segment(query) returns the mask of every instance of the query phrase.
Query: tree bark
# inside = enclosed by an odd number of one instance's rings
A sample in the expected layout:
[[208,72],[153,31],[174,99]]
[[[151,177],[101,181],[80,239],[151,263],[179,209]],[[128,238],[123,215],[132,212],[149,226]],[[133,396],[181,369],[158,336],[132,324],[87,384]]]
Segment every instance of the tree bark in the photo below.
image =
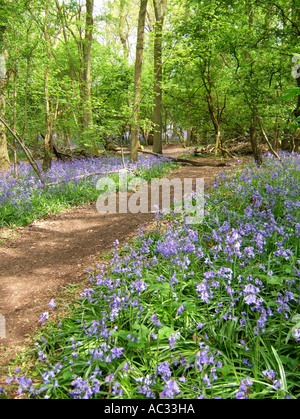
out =
[[45,14],[44,29],[43,29],[46,47],[46,66],[44,76],[44,84],[45,106],[45,132],[44,145],[43,168],[44,171],[48,170],[51,166],[53,149],[51,123],[50,105],[49,88],[48,83],[49,85],[50,62],[51,58],[51,47],[49,29],[49,5],[48,0],[45,4]]
[[[94,0],[86,0],[85,4],[86,6],[86,11],[84,37],[81,36],[81,31],[79,39],[74,34],[72,30],[71,33],[76,41],[80,59],[79,80],[80,102],[80,110],[79,123],[81,138],[86,144],[88,139],[89,139],[92,145],[91,150],[96,154],[98,154],[98,148],[95,140],[90,138],[92,131],[88,132],[93,125],[93,119],[91,95],[91,59],[92,45],[94,26],[93,12],[94,8]],[[81,14],[79,14],[79,19],[81,18]]]
[[148,0],[141,0],[140,5],[138,24],[138,26],[136,52],[135,70],[134,89],[133,119],[131,130],[130,151],[130,158],[133,162],[137,161],[138,156],[139,140],[139,123],[140,115],[141,87],[142,67],[143,61],[144,39],[146,17]]
[[43,165],[43,169],[44,171],[48,170],[51,166],[52,161],[53,145],[53,139],[51,127],[50,102],[50,100],[48,90],[48,82],[49,70],[48,64],[47,67],[45,71],[45,86],[44,90],[45,96],[45,129],[44,148]]
[[[4,20],[0,20],[0,53],[3,57],[2,64],[4,67],[0,73],[3,73],[3,79],[0,74],[0,117],[4,117],[5,111],[5,94],[4,89],[6,84],[5,63],[6,55],[5,51],[1,51],[1,44],[3,46],[4,34],[6,27],[3,21]],[[10,167],[10,163],[7,146],[6,130],[2,123],[0,125],[0,170],[7,171]]]
[[153,0],[156,21],[155,25],[154,36],[154,102],[153,121],[154,125],[153,148],[153,152],[160,154],[162,154],[162,106],[163,102],[162,99],[163,94],[162,89],[162,65],[163,67],[162,58],[163,26],[164,22],[166,7],[167,0]]
[[251,122],[250,129],[250,140],[254,157],[256,163],[259,167],[261,165],[263,160],[262,158],[262,154],[258,143],[257,126],[258,120],[256,115],[253,115]]
[[[7,171],[10,167],[10,161],[8,153],[7,144],[6,133],[6,129],[3,124],[0,123],[0,171]],[[3,91],[2,93],[3,86],[4,88],[4,83],[1,83],[1,78],[0,80],[0,117],[4,117],[5,111],[5,95]]]
[[81,86],[82,90],[83,114],[83,123],[84,129],[88,129],[93,123],[92,109],[91,98],[91,57],[93,34],[93,24],[94,26],[93,16],[94,0],[86,0],[86,16],[85,33],[85,37],[83,43],[83,58],[84,56],[83,65],[84,65],[83,72],[83,77]]
[[[67,21],[68,11],[65,6],[60,4],[59,0],[55,0],[56,7],[58,12],[58,18],[61,20],[64,40],[70,67],[70,73],[73,93],[74,97],[78,97],[78,101],[76,101],[76,110],[78,114],[78,119],[73,107],[72,111],[76,127],[78,127],[80,139],[86,143],[91,144],[90,151],[96,155],[99,153],[96,140],[91,137],[91,129],[93,126],[93,115],[91,95],[91,64],[92,46],[94,27],[93,10],[94,12],[94,0],[85,0],[85,7],[86,11],[83,31],[82,22],[83,20],[81,11],[82,9],[82,4],[77,4],[76,22],[79,35],[73,26],[73,21]],[[80,63],[77,80],[79,85],[79,96],[76,92],[75,81],[77,74],[72,57],[72,53],[67,35],[67,31],[71,34],[77,46]]]

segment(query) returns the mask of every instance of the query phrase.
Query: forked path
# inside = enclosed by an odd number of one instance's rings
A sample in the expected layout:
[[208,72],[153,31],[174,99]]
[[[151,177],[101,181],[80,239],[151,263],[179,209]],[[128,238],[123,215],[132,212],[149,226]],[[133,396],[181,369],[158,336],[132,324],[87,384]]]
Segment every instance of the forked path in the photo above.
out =
[[[31,342],[31,338],[40,326],[39,317],[41,313],[52,310],[48,305],[51,299],[59,297],[67,284],[81,284],[87,279],[86,269],[95,266],[100,261],[101,254],[111,252],[117,238],[121,246],[126,244],[131,238],[138,235],[138,228],[143,225],[150,228],[155,222],[155,214],[98,214],[95,203],[81,207],[73,208],[43,220],[37,221],[28,227],[17,229],[16,236],[3,240],[0,246],[0,314],[4,316],[6,321],[6,338],[0,338],[0,373],[9,359]],[[221,169],[212,167],[186,167],[174,170],[169,178],[204,178],[206,184],[210,182],[217,176]]]

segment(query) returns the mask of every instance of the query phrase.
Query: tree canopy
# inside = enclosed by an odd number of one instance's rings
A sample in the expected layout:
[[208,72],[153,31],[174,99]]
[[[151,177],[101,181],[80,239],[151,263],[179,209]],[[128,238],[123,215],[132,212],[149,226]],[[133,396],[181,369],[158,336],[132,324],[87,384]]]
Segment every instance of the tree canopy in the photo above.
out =
[[[45,169],[50,166],[55,148],[76,146],[97,154],[109,139],[128,141],[131,132],[135,132],[158,153],[162,153],[162,141],[173,135],[190,144],[214,144],[216,155],[225,150],[230,140],[251,141],[253,151],[259,160],[259,144],[266,143],[275,151],[279,149],[297,151],[299,139],[297,132],[300,105],[298,63],[297,57],[300,31],[300,11],[296,0],[257,1],[215,0],[160,0],[133,2],[126,0],[59,0],[35,1],[20,0],[17,5],[10,1],[0,3],[0,54],[6,57],[6,74],[0,85],[1,103],[0,113],[5,122],[34,155],[43,159]],[[7,169],[6,148],[16,153],[19,149],[13,137],[1,123],[0,168]],[[143,55],[136,54],[138,26],[143,34]],[[145,24],[140,26],[141,9],[146,3]],[[136,83],[137,60],[139,60],[140,82]]]

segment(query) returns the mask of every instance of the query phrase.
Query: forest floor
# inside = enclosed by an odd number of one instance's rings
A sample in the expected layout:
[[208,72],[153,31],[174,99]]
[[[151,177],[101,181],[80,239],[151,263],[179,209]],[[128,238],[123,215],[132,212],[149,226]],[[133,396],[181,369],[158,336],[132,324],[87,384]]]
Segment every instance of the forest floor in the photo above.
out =
[[[50,309],[48,305],[51,299],[61,298],[65,299],[78,297],[78,291],[86,287],[88,277],[86,269],[98,265],[106,264],[105,254],[109,254],[113,249],[114,241],[118,240],[121,247],[138,235],[138,230],[141,225],[150,230],[155,227],[155,214],[98,214],[95,203],[91,204],[66,210],[60,214],[51,216],[46,219],[36,221],[27,227],[12,230],[6,229],[0,230],[0,256],[1,260],[0,273],[0,313],[5,316],[6,324],[6,338],[0,338],[0,387],[8,373],[7,366],[12,359],[32,344],[34,334],[38,331],[41,326],[39,316]],[[209,166],[201,167],[181,166],[170,174],[168,178],[204,178],[206,186],[213,181],[216,176],[227,168],[213,167]],[[164,149],[164,154],[175,157],[188,151],[177,145],[171,144]],[[209,158],[210,162],[218,162],[213,158]],[[229,160],[231,169],[235,163]],[[70,291],[76,289],[76,296]]]

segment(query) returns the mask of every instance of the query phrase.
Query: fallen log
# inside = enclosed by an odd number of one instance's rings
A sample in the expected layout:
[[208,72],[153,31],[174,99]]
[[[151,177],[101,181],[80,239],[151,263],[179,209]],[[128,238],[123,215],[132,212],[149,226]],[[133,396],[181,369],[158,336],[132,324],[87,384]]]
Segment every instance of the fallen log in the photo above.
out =
[[59,151],[55,145],[53,145],[53,152],[57,159],[63,161],[69,161],[73,159],[72,155]]
[[227,165],[224,163],[202,162],[201,162],[184,158],[177,158],[163,155],[148,151],[140,150],[138,150],[139,153],[143,153],[157,156],[158,157],[166,157],[171,160],[175,162],[193,165],[193,166],[206,167],[204,166],[215,167],[224,167]]
[[206,167],[225,167],[226,165],[225,163],[221,163],[205,162],[201,162],[187,159],[179,158],[170,158],[175,162],[176,162],[193,165],[193,166]]

